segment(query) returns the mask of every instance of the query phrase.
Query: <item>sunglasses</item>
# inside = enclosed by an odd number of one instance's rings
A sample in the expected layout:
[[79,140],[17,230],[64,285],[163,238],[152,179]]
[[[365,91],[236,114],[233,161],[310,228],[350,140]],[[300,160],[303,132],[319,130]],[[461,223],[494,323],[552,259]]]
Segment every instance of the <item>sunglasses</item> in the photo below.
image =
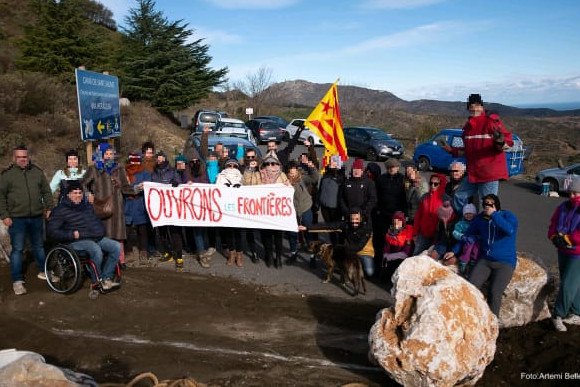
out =
[[280,164],[273,162],[272,162],[267,162],[262,165],[267,166],[275,166]]
[[483,204],[484,207],[495,207],[495,203],[485,202]]
[[430,182],[429,184],[432,186],[436,187],[440,185],[440,183],[438,182]]
[[459,170],[452,170],[449,172],[455,173],[462,172]]
[[255,154],[254,156],[246,156],[245,158],[249,160],[252,160],[256,158]]

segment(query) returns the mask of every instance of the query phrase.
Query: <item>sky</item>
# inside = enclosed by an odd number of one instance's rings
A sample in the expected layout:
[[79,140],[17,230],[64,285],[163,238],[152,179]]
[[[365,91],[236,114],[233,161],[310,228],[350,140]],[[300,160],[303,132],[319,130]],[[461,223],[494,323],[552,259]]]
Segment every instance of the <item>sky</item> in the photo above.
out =
[[[317,0],[157,0],[156,7],[171,21],[184,20],[194,32],[193,39],[203,38],[213,59],[210,66],[214,68],[228,67],[229,82],[241,80],[263,68],[270,70],[274,82],[300,79],[318,83],[331,83],[340,78],[339,85],[352,85],[388,91],[405,100],[428,99],[463,102],[470,93],[480,93],[485,101],[521,106],[530,104],[567,103],[580,102],[580,0],[545,1],[541,0]],[[118,25],[123,26],[128,10],[136,4],[133,0],[98,0],[113,12]]]

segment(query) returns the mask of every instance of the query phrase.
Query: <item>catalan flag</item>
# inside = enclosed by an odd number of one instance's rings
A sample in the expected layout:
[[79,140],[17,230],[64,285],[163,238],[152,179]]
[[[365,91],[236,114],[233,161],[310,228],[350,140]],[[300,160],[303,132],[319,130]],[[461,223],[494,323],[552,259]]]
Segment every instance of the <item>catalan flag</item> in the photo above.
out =
[[338,79],[331,87],[319,103],[310,114],[305,122],[305,126],[320,137],[325,147],[325,155],[331,155],[338,154],[344,162],[348,159],[347,151],[341,119],[337,87]]

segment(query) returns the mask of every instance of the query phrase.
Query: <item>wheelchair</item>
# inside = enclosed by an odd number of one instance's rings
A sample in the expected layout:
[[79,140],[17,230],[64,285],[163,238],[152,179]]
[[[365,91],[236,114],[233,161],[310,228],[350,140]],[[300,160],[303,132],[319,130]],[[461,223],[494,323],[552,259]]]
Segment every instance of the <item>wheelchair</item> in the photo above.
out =
[[[89,294],[89,299],[96,299],[98,295],[108,293],[120,288],[116,287],[108,290],[102,288],[101,280],[99,275],[100,271],[92,261],[87,253],[83,251],[77,251],[65,244],[58,244],[50,249],[46,255],[45,264],[45,273],[47,273],[47,282],[49,287],[55,292],[61,294],[71,294],[77,291],[81,288],[86,277],[90,278],[91,284]],[[120,283],[121,281],[121,273],[120,264],[116,265],[114,281]]]

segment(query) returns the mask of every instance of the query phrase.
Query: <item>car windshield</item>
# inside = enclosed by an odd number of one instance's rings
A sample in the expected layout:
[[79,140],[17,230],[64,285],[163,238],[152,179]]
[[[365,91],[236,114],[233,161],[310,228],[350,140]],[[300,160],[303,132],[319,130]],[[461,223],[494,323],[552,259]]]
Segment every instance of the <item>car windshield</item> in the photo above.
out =
[[278,125],[276,123],[272,122],[263,122],[261,126],[261,128],[272,130],[274,129],[278,129]]
[[217,132],[213,135],[215,135],[223,137],[231,137],[248,139],[248,137],[247,133],[237,132]]
[[376,139],[389,140],[393,139],[392,138],[390,135],[379,129],[365,129],[366,132],[372,137]]
[[245,125],[244,123],[230,122],[220,122],[219,124],[219,128],[234,128],[245,129]]

